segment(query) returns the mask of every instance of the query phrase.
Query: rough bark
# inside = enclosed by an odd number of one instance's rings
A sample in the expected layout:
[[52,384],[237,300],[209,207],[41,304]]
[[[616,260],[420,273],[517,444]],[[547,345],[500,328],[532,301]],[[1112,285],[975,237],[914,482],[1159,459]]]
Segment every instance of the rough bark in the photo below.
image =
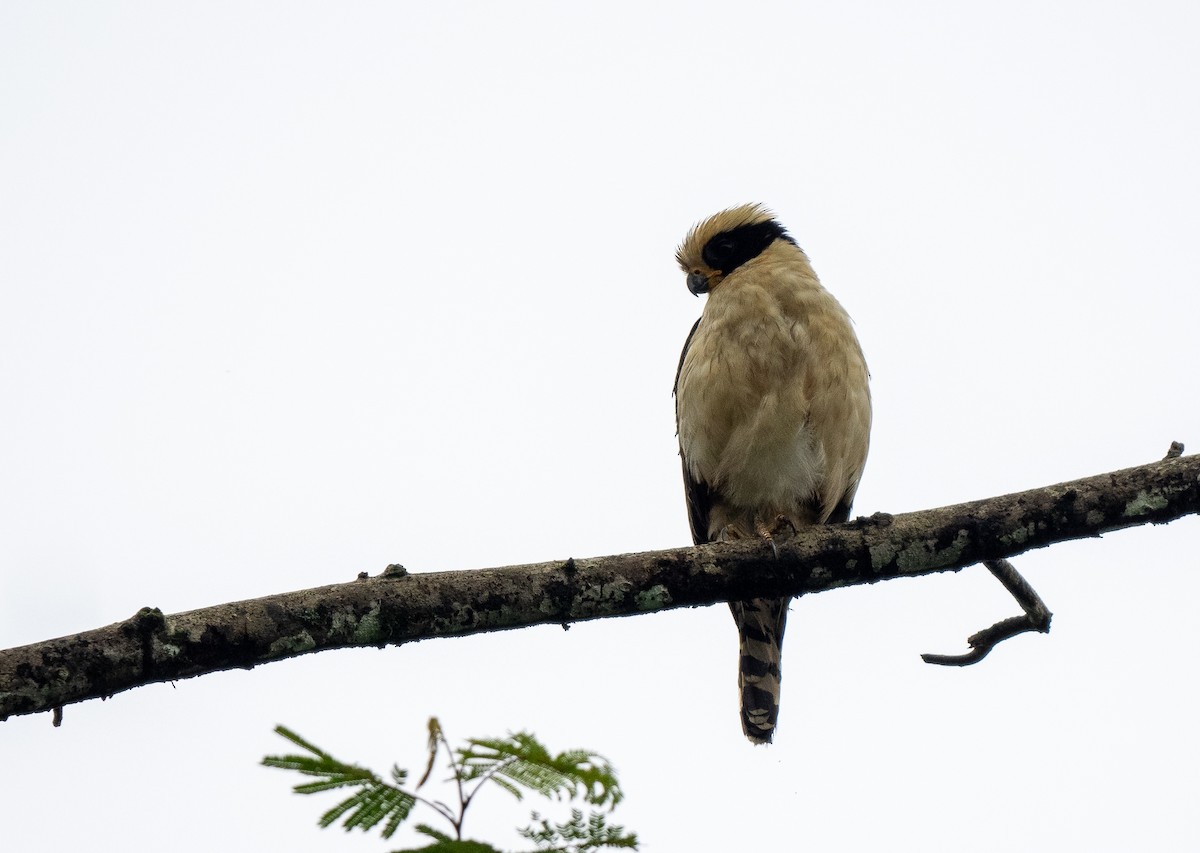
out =
[[839,525],[806,529],[778,547],[778,559],[764,542],[745,542],[467,571],[413,574],[393,565],[378,576],[170,615],[146,607],[128,620],[91,631],[0,652],[0,720],[121,692],[145,684],[180,679],[232,668],[243,668],[327,649],[398,644],[422,639],[628,615],[749,598],[806,594],[834,588],[962,568],[1057,543],[1147,523],[1163,523],[1200,511],[1200,456],[1192,455],[1024,492],[896,516],[881,514]]

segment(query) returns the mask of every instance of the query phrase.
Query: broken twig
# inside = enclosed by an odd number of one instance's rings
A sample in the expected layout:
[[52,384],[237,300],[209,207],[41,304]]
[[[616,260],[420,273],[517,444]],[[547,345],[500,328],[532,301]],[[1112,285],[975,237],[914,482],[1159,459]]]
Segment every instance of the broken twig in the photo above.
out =
[[1031,631],[1049,633],[1052,614],[1032,587],[1007,559],[983,561],[985,566],[998,579],[1023,608],[1024,615],[1007,618],[969,637],[967,641],[972,651],[961,655],[922,654],[922,660],[929,664],[949,666],[965,666],[980,662],[999,643],[1014,636]]
[[[985,566],[999,580],[1022,607],[1024,615],[1007,618],[969,637],[967,641],[971,651],[961,655],[922,654],[922,660],[928,664],[948,666],[965,666],[978,663],[1000,642],[1025,632],[1034,631],[1042,633],[1049,633],[1052,614],[1032,587],[1007,559],[984,561]],[[1163,461],[1180,458],[1184,451],[1184,444],[1173,440]]]

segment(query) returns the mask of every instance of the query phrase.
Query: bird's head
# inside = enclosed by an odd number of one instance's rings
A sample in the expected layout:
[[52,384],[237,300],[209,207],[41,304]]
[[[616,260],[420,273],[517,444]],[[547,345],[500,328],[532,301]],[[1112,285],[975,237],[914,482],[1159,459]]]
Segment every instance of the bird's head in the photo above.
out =
[[689,232],[676,252],[676,259],[687,277],[688,288],[695,295],[712,291],[735,269],[759,255],[777,239],[786,240],[794,245],[794,241],[770,211],[761,204],[747,204],[720,212],[696,224]]

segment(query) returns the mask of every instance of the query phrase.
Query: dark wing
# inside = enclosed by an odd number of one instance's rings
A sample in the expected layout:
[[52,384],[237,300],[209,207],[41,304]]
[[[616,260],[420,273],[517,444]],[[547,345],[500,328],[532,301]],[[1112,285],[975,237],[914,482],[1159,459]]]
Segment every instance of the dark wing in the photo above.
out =
[[[687,461],[681,448],[680,453],[682,464],[686,500],[690,525],[694,544],[704,544],[709,542],[708,531],[710,509],[712,505],[712,494],[708,484],[694,479],[689,472]],[[687,337],[678,363],[673,392],[677,399],[679,379],[687,352],[701,322],[698,318]],[[676,402],[677,434],[678,432],[678,402]]]
[[686,499],[690,525],[694,544],[705,544],[711,541],[708,534],[709,522],[709,512],[713,502],[711,491],[707,483],[693,479],[689,474],[686,459],[683,459],[682,465]]
[[835,524],[847,522],[849,520],[852,506],[853,494],[848,494],[840,501],[825,523],[828,524]]

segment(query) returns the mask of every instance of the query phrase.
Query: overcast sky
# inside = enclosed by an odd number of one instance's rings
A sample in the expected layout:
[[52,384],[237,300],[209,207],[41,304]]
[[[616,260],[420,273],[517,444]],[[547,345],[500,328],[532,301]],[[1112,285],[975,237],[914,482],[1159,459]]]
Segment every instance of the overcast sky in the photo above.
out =
[[[0,648],[115,623],[147,605],[171,612],[351,579],[398,561],[418,573],[687,545],[670,391],[680,346],[703,303],[688,293],[672,252],[695,220],[744,201],[772,206],[853,318],[872,372],[877,417],[856,513],[911,511],[1057,482],[1160,459],[1173,439],[1199,451],[1197,244],[1200,212],[1200,6],[1191,2],[822,3],[50,3],[5,1],[0,22]],[[1193,518],[1030,554],[1016,561],[1056,614],[1051,635],[1016,638],[967,671],[924,666],[919,653],[963,651],[967,636],[1018,609],[983,569],[816,595],[791,607],[777,744],[753,749],[737,722],[736,633],[725,606],[310,657],[144,689],[67,708],[61,730],[45,714],[0,724],[0,825],[6,851],[116,850],[146,838],[174,850],[384,851],[404,844],[314,826],[335,797],[299,799],[288,774],[255,765],[286,746],[270,729],[283,722],[334,753],[378,768],[421,765],[425,718],[437,714],[453,738],[531,729],[556,749],[584,745],[616,763],[629,796],[615,817],[642,835],[643,850],[1002,851],[1196,850],[1200,760],[1194,630],[1200,522]],[[476,833],[503,845],[528,812],[496,795],[482,801]]]

